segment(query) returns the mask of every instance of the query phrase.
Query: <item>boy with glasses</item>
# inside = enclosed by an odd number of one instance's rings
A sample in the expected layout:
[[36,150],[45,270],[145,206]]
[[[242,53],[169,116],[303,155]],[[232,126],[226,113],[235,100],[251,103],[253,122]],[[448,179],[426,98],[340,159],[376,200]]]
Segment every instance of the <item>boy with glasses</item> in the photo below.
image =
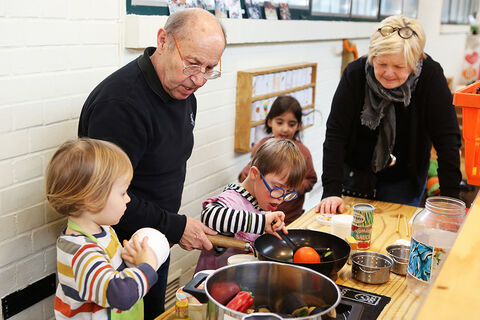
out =
[[[286,232],[284,221],[285,214],[276,208],[283,202],[294,200],[297,196],[296,190],[301,184],[304,178],[306,167],[304,156],[292,140],[272,138],[264,143],[258,150],[252,160],[250,169],[247,177],[240,185],[234,184],[229,184],[220,195],[210,198],[203,203],[202,220],[207,226],[219,232],[227,234],[234,234],[235,238],[253,243],[258,236],[266,232],[281,238],[277,233],[278,229]],[[222,255],[217,255],[214,250],[203,250],[197,265],[196,272],[207,269],[216,269],[226,265],[228,257],[241,251],[228,248]]]

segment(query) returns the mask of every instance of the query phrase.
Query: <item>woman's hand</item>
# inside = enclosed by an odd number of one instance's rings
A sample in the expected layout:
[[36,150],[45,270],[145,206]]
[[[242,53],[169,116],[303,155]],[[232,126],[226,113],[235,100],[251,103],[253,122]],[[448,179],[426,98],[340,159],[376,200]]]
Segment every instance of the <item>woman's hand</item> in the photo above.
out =
[[343,199],[340,197],[334,196],[330,196],[332,197],[327,197],[321,200],[320,204],[316,206],[315,211],[317,212],[315,213],[330,214],[343,213],[345,209],[345,205]]
[[132,238],[133,244],[132,246],[129,241],[125,240],[124,239],[123,243],[125,250],[121,255],[123,259],[133,265],[137,266],[142,263],[146,263],[150,265],[154,270],[157,270],[157,259],[155,254],[151,248],[148,244],[148,237],[144,237],[142,243],[138,239],[138,235],[134,235]]
[[282,230],[286,235],[288,232],[284,224],[285,214],[281,211],[273,211],[275,212],[270,212],[265,214],[266,218],[266,221],[265,232],[269,233],[275,236],[280,239],[282,239],[279,234],[278,236],[277,230]]

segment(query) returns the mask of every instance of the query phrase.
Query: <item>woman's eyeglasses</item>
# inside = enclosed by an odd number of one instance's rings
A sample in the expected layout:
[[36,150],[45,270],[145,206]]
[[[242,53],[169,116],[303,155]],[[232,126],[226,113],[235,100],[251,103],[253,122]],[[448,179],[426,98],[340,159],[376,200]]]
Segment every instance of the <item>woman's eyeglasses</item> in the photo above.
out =
[[186,65],[177,43],[175,39],[172,34],[175,45],[180,57],[182,62],[184,66],[183,73],[188,76],[193,76],[202,73],[204,79],[209,80],[219,78],[221,75],[221,58],[220,61],[220,70],[208,70],[202,71],[202,67],[199,65],[190,64],[192,65]]
[[284,189],[279,187],[271,188],[265,179],[262,173],[259,170],[262,179],[265,185],[270,192],[270,196],[275,199],[282,198],[285,202],[291,201],[297,198],[298,196],[296,190],[287,193]]
[[415,31],[411,28],[409,26],[401,27],[394,27],[386,25],[379,28],[378,29],[382,36],[386,37],[391,35],[396,32],[397,32],[400,37],[404,39],[408,39],[412,37],[413,35],[417,35]]

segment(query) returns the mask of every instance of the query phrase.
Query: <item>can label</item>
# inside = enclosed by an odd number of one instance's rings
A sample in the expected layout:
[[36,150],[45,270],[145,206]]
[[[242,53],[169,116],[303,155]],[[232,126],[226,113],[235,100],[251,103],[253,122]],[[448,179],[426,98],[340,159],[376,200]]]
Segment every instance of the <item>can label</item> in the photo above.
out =
[[351,235],[357,240],[358,244],[358,249],[369,249],[371,244],[371,239],[373,220],[375,207],[369,204],[361,203],[353,206],[353,220],[352,224]]

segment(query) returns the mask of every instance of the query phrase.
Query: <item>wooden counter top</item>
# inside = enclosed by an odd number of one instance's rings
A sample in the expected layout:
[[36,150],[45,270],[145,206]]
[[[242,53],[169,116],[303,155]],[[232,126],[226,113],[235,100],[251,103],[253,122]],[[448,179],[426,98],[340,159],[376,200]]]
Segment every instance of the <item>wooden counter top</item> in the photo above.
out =
[[[389,245],[393,244],[397,239],[403,239],[410,240],[411,228],[406,224],[419,208],[403,205],[349,197],[344,197],[346,208],[344,214],[352,214],[352,206],[357,203],[370,203],[375,207],[374,220],[372,234],[372,241],[370,251],[374,251],[382,253],[386,253],[385,248]],[[363,283],[352,278],[351,269],[351,265],[346,264],[340,271],[336,283],[342,285],[391,297],[391,301],[384,308],[378,319],[412,319],[418,307],[421,299],[410,292],[406,285],[406,281],[405,276],[400,276],[393,273],[390,274],[390,279],[387,283],[379,285],[367,284]],[[308,228],[330,233],[330,227],[319,224],[316,219],[319,214],[315,214],[314,210],[310,210],[287,227],[291,229],[304,228]],[[399,221],[398,226],[398,233],[397,230],[397,221]]]
[[480,206],[479,193],[476,198],[474,203],[471,208],[456,240],[436,280],[421,306],[417,315],[416,319],[480,319],[480,314],[478,308],[480,304],[480,297],[478,293],[480,286],[480,234],[479,230],[480,224]]

